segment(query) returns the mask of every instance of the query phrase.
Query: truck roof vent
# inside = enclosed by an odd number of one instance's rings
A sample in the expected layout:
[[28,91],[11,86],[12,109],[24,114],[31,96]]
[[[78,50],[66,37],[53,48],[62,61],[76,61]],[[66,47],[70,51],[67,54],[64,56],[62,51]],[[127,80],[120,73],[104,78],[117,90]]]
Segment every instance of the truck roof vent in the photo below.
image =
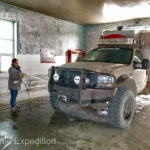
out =
[[117,30],[119,30],[119,31],[123,29],[123,26],[119,26],[118,25]]

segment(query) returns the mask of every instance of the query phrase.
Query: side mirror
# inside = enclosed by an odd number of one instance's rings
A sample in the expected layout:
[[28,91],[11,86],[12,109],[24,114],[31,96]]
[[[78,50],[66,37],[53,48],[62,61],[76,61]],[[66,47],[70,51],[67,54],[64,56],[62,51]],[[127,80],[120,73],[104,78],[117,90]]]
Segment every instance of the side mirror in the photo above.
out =
[[135,69],[139,68],[137,66],[138,63],[135,61],[133,61],[133,68]]
[[142,64],[142,69],[149,69],[149,60],[147,59],[143,59]]

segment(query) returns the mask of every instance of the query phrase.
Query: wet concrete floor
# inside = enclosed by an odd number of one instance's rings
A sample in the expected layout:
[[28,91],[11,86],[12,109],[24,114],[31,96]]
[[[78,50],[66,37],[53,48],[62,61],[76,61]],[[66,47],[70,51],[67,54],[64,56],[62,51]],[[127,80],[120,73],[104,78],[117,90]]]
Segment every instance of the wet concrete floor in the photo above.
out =
[[116,129],[112,127],[108,124],[107,120],[103,119],[99,122],[74,118],[69,117],[64,114],[53,111],[48,101],[48,97],[44,97],[42,102],[33,105],[32,109],[26,106],[22,106],[21,110],[18,117],[11,117],[10,111],[0,112],[0,149],[3,150],[57,150],[150,150],[150,106],[146,106],[139,112],[135,114],[131,127],[126,130],[122,130]]

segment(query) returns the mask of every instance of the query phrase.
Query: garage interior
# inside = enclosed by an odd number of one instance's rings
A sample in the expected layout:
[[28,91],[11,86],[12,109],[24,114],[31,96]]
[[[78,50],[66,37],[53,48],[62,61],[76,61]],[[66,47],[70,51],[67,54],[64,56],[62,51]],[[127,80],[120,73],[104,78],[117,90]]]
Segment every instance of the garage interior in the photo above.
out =
[[[104,30],[116,30],[118,26],[123,26],[123,28],[137,30],[141,29],[150,30],[150,0],[92,0],[34,0],[30,1],[20,0],[1,0],[0,5],[0,32],[5,36],[9,35],[5,43],[1,42],[3,38],[0,34],[0,101],[0,148],[3,150],[32,150],[36,149],[45,150],[117,150],[150,150],[150,145],[149,141],[150,137],[150,95],[138,95],[136,99],[136,111],[131,125],[128,129],[124,130],[117,129],[112,127],[108,124],[106,112],[99,112],[100,119],[95,118],[92,111],[84,111],[78,108],[78,112],[71,110],[73,117],[67,115],[67,114],[54,111],[51,106],[49,101],[48,82],[48,69],[54,66],[60,66],[68,62],[68,50],[82,50],[86,53],[97,47],[96,42]],[[11,59],[17,56],[22,72],[26,74],[22,86],[17,98],[17,103],[21,108],[17,117],[11,116],[10,107],[10,94],[8,88],[8,69],[11,64]],[[48,50],[53,51],[54,61],[48,62],[42,61],[42,53]],[[150,60],[149,46],[144,57]],[[149,36],[146,37],[148,41]]]

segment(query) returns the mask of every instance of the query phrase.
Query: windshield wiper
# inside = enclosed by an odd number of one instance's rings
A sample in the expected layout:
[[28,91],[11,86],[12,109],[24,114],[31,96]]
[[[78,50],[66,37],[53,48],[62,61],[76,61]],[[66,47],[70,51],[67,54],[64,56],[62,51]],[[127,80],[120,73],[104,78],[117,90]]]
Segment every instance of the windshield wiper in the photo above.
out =
[[94,62],[94,60],[82,60],[79,62],[85,62],[83,61],[88,62]]

